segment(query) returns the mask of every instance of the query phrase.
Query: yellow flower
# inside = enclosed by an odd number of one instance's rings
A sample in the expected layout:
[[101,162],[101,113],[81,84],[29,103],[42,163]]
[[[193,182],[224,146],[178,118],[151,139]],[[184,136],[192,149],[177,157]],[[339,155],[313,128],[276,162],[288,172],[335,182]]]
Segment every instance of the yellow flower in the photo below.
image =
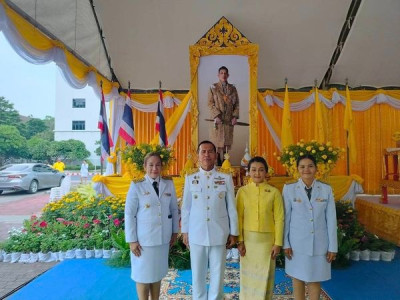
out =
[[330,147],[329,146],[328,151],[332,151],[333,149],[334,148]]
[[311,146],[307,146],[306,149],[307,151],[311,151],[312,149],[312,147]]
[[272,154],[275,156],[277,156],[277,153],[275,152]]
[[288,153],[292,156],[294,153],[291,151]]
[[319,149],[321,151],[325,150],[326,149],[322,146],[320,146]]
[[325,159],[327,158],[327,155],[322,155],[322,158]]
[[333,154],[336,155],[337,153],[337,151],[333,151]]
[[332,160],[328,160],[328,163],[332,163]]
[[281,159],[280,155],[279,157],[278,155],[277,160],[280,161]]
[[326,144],[327,147],[328,145],[328,147],[332,145],[332,144],[329,140]]
[[310,151],[314,154],[316,153],[316,150],[312,149],[314,150]]

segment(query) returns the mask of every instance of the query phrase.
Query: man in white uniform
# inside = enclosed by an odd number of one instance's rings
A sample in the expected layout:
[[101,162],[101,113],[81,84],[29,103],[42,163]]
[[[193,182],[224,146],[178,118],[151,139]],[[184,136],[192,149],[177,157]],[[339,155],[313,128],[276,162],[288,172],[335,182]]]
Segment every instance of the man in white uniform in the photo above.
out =
[[[231,247],[237,242],[238,230],[238,223],[233,183],[230,175],[215,171],[215,164],[217,155],[215,145],[209,141],[202,141],[198,147],[198,152],[200,167],[198,172],[186,176],[184,189],[182,211],[182,230],[184,244],[190,248],[191,255],[192,281],[192,293],[193,299],[223,299],[223,287],[226,256],[226,249]],[[206,280],[208,265],[210,270],[210,286],[208,292],[206,286]]]

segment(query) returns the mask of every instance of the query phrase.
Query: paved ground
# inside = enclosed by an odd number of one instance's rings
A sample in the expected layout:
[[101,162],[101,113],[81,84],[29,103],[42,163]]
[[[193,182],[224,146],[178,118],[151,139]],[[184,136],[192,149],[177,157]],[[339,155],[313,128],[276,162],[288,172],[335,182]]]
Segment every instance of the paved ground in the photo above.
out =
[[57,263],[45,263],[23,264],[17,263],[13,264],[0,262],[0,299],[4,299],[9,296],[15,291],[35,278],[55,265]]
[[[23,225],[23,220],[30,218],[32,214],[40,215],[41,210],[48,202],[50,195],[50,189],[42,190],[35,194],[28,194],[24,192],[6,192],[0,195],[0,241],[5,240],[8,236],[8,231],[14,227],[19,228]],[[13,264],[0,262],[0,300],[10,295],[15,291],[55,265],[57,263],[43,263],[25,264],[17,263]],[[71,186],[73,187],[79,184],[79,176],[72,176]]]

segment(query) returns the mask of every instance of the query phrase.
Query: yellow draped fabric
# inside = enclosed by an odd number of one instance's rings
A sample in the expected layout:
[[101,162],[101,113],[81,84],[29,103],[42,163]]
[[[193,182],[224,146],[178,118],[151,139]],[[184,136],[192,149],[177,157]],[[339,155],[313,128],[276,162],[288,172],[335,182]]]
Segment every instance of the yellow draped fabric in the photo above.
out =
[[350,160],[354,163],[356,162],[356,145],[354,125],[352,108],[350,94],[348,86],[346,84],[346,103],[344,121],[344,128],[347,132],[348,135],[347,140],[348,140],[349,156]]
[[282,122],[281,144],[282,149],[294,143],[292,131],[291,120],[290,103],[288,90],[287,83],[285,86],[285,91],[284,104]]
[[[395,147],[395,143],[391,138],[393,132],[400,130],[400,112],[387,104],[376,104],[366,111],[353,111],[353,119],[357,152],[356,162],[350,162],[350,173],[360,175],[364,180],[363,188],[366,193],[375,194],[380,193],[379,181],[382,175],[382,165],[383,149],[390,147]],[[342,148],[346,148],[346,133],[343,129],[345,106],[337,103],[331,110],[324,105],[320,106],[325,119],[327,136],[325,140],[330,141],[335,145]],[[302,111],[291,112],[293,135],[295,143],[301,139],[308,141],[314,139],[315,110],[312,106]],[[267,154],[268,162],[274,169],[276,174],[283,175],[287,173],[273,155],[278,149],[260,113],[259,115],[258,128],[258,146],[257,155]],[[400,90],[377,90],[375,91],[350,91],[351,100],[364,101],[368,100],[381,93],[400,100]],[[265,108],[275,120],[277,127],[282,121],[282,109],[277,105],[269,106],[265,104]],[[346,160],[344,155],[338,162],[331,175],[346,175]],[[312,91],[308,92],[289,92],[290,102],[295,103],[303,100],[310,95]],[[345,91],[339,91],[332,89],[318,92],[328,99],[332,99],[332,93],[336,91],[345,97]],[[259,98],[265,103],[264,98],[268,93],[284,99],[284,92],[264,91]],[[275,132],[280,136],[280,131]]]
[[400,210],[366,200],[361,197],[356,199],[355,206],[358,212],[358,219],[366,228],[366,230],[377,235],[381,238],[388,240],[400,246]]
[[77,79],[84,80],[88,74],[88,73],[92,71],[96,73],[96,80],[99,86],[101,80],[103,84],[103,91],[105,94],[109,94],[113,87],[118,87],[119,85],[110,81],[106,78],[97,73],[94,67],[86,65],[70,52],[66,48],[64,44],[57,40],[53,40],[47,36],[8,6],[4,0],[0,0],[0,4],[3,5],[8,18],[13,24],[20,35],[29,45],[38,50],[43,52],[47,52],[56,47],[62,49],[64,52],[68,66],[71,71]]
[[[348,191],[353,181],[353,180],[360,184],[363,184],[363,179],[357,175],[353,175],[349,176],[329,176],[326,182],[330,184],[333,190],[335,200],[339,200],[343,198],[343,197]],[[271,177],[268,181],[269,184],[277,188],[282,192],[283,187],[285,183],[289,182],[293,182],[293,178],[285,176],[278,176],[274,177]],[[349,199],[342,199],[345,200],[351,200]]]
[[315,91],[315,105],[314,103],[315,111],[315,120],[314,135],[314,139],[318,142],[322,143],[326,142],[325,125],[325,124],[322,112],[322,107],[321,103],[319,99],[318,89],[316,86]]

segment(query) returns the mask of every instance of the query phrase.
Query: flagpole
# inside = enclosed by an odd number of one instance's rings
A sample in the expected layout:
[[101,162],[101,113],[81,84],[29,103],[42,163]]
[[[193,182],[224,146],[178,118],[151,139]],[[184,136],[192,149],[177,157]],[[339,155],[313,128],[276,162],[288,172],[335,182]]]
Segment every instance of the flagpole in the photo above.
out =
[[[100,174],[103,175],[103,164],[102,153],[101,149],[102,145],[102,140],[101,142],[102,133],[100,129]],[[103,83],[101,79],[100,82],[101,94],[102,92],[102,87]],[[102,102],[102,99],[101,100]]]
[[[346,153],[347,151],[346,156],[346,166],[347,176],[351,175],[350,174],[350,155],[349,150],[350,152],[349,143],[349,130],[346,130]],[[348,86],[348,78],[346,78],[346,89]]]

